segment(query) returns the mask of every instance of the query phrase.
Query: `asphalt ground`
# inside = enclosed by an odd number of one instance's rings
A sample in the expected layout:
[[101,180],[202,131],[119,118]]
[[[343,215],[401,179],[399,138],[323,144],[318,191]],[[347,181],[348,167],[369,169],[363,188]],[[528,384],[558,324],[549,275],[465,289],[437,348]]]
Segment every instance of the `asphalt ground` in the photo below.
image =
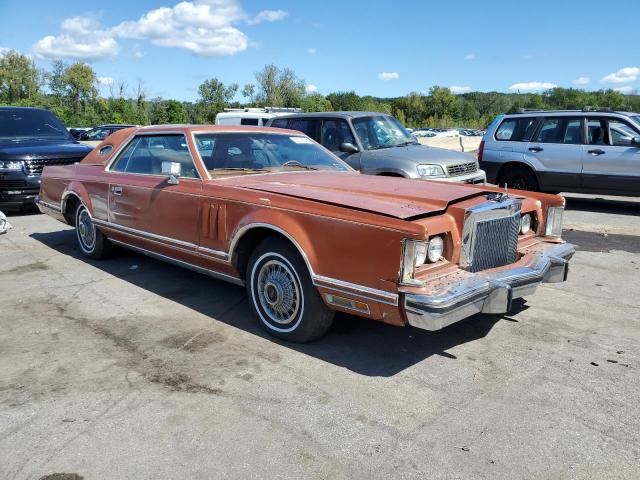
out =
[[569,196],[565,215],[566,239],[578,245],[567,283],[542,286],[506,316],[478,315],[436,333],[394,327],[340,314],[327,337],[308,345],[287,344],[265,335],[251,318],[243,289],[121,249],[108,261],[89,261],[79,254],[71,228],[40,214],[13,214],[8,218],[15,228],[0,238],[0,479],[35,479],[54,474],[75,474],[86,479],[233,478],[341,479],[402,478],[457,479],[640,479],[640,207],[639,200]]

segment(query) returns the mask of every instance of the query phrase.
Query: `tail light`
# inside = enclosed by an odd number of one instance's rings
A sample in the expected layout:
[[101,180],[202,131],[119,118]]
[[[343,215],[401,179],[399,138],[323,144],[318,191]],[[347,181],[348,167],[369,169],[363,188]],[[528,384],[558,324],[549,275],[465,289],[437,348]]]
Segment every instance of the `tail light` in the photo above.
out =
[[478,162],[482,162],[483,158],[483,154],[484,150],[485,142],[483,139],[480,143],[478,150],[477,157]]

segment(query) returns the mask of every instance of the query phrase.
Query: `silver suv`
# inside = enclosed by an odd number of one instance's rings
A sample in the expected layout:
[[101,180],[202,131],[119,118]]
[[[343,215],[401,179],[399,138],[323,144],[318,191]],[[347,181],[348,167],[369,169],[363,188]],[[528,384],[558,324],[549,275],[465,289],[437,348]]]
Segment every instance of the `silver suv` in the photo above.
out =
[[301,131],[347,162],[350,166],[364,174],[392,176],[420,179],[484,184],[486,180],[484,172],[479,169],[476,159],[469,154],[421,145],[403,126],[394,116],[373,112],[324,112],[287,115],[271,119],[267,126]]
[[555,192],[569,192],[640,196],[640,114],[614,111],[607,109],[595,110],[587,107],[581,111],[540,111],[522,110],[518,113],[498,116],[490,125],[482,140],[478,154],[479,165],[486,171],[488,182],[516,189]]

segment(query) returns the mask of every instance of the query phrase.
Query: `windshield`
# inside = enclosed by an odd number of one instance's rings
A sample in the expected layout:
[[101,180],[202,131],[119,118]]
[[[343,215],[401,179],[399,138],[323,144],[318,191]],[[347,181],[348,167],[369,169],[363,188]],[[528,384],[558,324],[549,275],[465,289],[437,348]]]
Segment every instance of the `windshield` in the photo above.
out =
[[635,122],[639,125],[640,125],[640,115],[636,116],[634,116],[632,117]]
[[406,130],[402,124],[395,117],[384,115],[379,116],[363,117],[353,119],[352,123],[358,137],[365,150],[371,150],[401,146],[419,143]]
[[212,176],[216,176],[302,170],[323,170],[352,171],[350,167],[332,154],[321,147],[306,136],[293,136],[268,133],[246,132],[240,133],[196,134],[195,139],[197,148],[206,168]]
[[0,109],[0,138],[7,139],[35,138],[56,139],[69,139],[70,135],[62,123],[50,112],[45,110],[19,109],[10,109],[8,110]]

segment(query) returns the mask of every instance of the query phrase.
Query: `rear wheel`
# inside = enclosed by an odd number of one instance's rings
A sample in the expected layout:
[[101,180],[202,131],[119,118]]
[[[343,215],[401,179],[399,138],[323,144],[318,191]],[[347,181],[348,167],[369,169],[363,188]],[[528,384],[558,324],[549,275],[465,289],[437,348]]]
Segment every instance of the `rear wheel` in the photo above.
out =
[[333,323],[334,312],[325,305],[319,293],[313,284],[306,265],[295,248],[285,240],[277,238],[267,238],[259,245],[250,258],[247,271],[246,286],[251,310],[262,328],[272,335],[290,341],[303,343],[314,340],[325,334]]
[[106,238],[95,226],[87,209],[83,203],[78,203],[74,214],[76,237],[80,248],[84,256],[89,258],[100,259],[105,257],[109,250],[110,244]]
[[516,166],[514,167],[508,167],[500,176],[499,186],[502,187],[506,184],[507,188],[512,189],[534,191],[539,191],[539,186],[536,178],[532,171],[524,167]]

